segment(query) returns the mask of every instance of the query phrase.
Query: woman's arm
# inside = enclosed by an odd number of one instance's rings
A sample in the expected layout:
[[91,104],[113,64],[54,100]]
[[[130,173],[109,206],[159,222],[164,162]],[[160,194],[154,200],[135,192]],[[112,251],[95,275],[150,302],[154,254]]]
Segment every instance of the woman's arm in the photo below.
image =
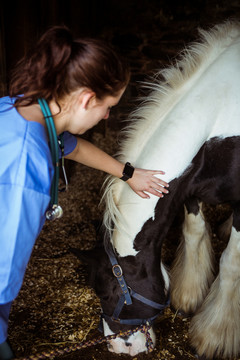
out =
[[[120,178],[122,176],[124,165],[120,162],[97,147],[84,139],[78,138],[77,141],[77,145],[73,152],[66,156],[67,159],[70,159],[83,164],[90,167],[103,171],[112,175]],[[140,169],[136,168],[131,179],[130,178],[127,182],[130,186],[137,194],[143,198],[149,198],[149,196],[146,192],[150,193],[159,197],[163,197],[163,193],[168,193],[168,190],[164,188],[169,186],[168,184],[154,175],[164,174],[164,171],[157,171]]]

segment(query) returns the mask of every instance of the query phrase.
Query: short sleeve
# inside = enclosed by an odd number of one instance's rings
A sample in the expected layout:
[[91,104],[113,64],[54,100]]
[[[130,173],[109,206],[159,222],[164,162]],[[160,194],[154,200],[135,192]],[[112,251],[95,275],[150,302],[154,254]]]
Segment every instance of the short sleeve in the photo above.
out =
[[[65,156],[71,153],[75,148],[77,144],[77,140],[76,136],[75,136],[70,133],[66,131],[67,132],[64,132],[60,135],[63,140],[64,148],[64,154]],[[59,156],[61,159],[62,155],[60,146],[59,145]]]

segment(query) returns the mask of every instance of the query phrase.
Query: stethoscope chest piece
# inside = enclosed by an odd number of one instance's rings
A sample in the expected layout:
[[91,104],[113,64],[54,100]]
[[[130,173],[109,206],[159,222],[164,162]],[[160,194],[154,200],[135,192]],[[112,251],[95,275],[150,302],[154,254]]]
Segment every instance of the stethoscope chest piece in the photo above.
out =
[[54,204],[50,209],[46,211],[46,217],[48,220],[52,220],[52,221],[58,218],[62,217],[63,213],[63,210],[60,205]]

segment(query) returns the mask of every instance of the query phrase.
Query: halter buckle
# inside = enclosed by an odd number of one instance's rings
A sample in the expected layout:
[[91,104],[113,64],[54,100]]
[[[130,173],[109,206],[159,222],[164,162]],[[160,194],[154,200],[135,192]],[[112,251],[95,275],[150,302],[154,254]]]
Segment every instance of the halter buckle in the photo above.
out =
[[120,278],[123,274],[122,267],[121,269],[120,265],[116,264],[117,265],[113,265],[112,270],[113,274],[116,278]]

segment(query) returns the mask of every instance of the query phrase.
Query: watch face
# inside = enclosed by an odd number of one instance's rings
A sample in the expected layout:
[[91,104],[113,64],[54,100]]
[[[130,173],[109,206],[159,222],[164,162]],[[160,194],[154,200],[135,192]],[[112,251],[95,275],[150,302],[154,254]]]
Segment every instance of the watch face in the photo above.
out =
[[133,166],[132,167],[130,163],[126,163],[123,171],[123,174],[128,176],[130,179],[132,176],[134,171],[134,167]]
[[120,179],[124,181],[126,181],[131,178],[135,169],[129,162],[127,162],[124,167],[123,174],[123,175]]

